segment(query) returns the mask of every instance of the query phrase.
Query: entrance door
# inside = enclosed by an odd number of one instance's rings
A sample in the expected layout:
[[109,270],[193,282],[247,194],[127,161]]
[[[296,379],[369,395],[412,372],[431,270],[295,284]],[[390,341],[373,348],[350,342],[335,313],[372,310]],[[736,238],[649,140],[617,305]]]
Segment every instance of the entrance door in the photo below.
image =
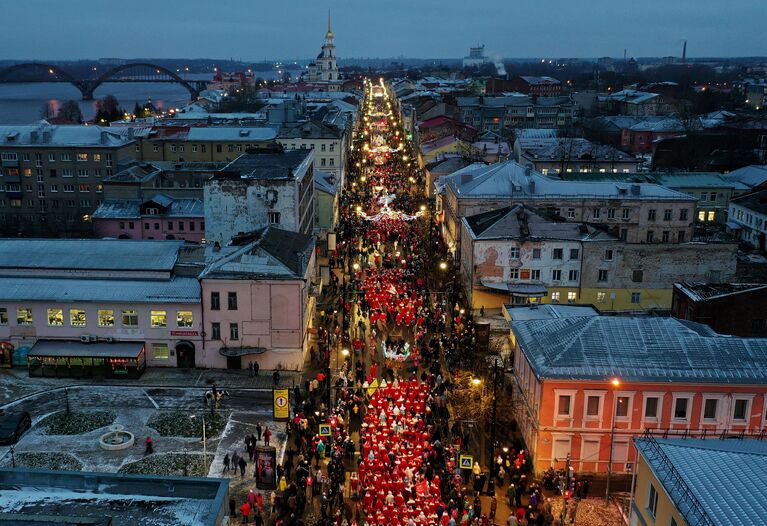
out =
[[233,369],[238,370],[242,369],[242,356],[227,356],[227,369]]
[[187,342],[181,342],[176,345],[177,368],[195,368],[195,353],[194,346]]

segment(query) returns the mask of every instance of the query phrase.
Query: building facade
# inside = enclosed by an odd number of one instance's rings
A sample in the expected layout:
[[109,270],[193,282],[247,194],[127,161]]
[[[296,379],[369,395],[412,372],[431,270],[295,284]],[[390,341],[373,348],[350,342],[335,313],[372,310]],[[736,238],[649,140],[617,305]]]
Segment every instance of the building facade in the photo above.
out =
[[92,217],[95,236],[122,239],[161,239],[172,240],[176,239],[196,243],[202,242],[205,234],[204,211],[204,203],[202,198],[172,198],[164,194],[157,194],[146,200],[108,200],[101,204]]
[[730,202],[727,227],[739,240],[763,252],[767,250],[767,190],[760,190],[755,192],[743,195],[733,199]]
[[138,160],[151,162],[158,161],[167,161],[175,163],[185,163],[189,162],[200,163],[230,162],[248,151],[273,150],[277,133],[272,127],[200,127],[178,126],[156,126],[136,132],[137,143],[135,147]]
[[764,337],[767,333],[767,285],[761,284],[731,283],[731,278],[720,282],[677,282],[674,286],[671,315],[679,319],[688,320],[707,325],[719,333],[747,337]]
[[63,125],[51,125],[43,121],[34,125],[10,125],[0,127],[0,233],[7,236],[86,237],[92,235],[91,216],[103,199],[103,180],[117,171],[117,166],[136,159],[135,143],[130,131],[119,131],[95,126]]
[[741,431],[758,432],[767,428],[767,339],[743,339],[719,335],[706,326],[671,318],[590,316],[511,322],[516,388],[516,417],[534,460],[535,470],[539,472],[551,466],[563,469],[567,455],[576,472],[606,473],[609,464],[613,473],[629,474],[635,461],[631,439],[651,429],[654,433],[708,430],[710,434],[737,434]]

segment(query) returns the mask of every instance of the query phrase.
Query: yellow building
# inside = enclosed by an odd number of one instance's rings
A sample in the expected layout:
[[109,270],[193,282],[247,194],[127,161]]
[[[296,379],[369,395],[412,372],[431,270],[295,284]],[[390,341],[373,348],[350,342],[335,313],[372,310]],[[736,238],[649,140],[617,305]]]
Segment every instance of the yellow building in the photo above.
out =
[[635,438],[636,462],[632,492],[630,526],[756,525],[767,523],[767,491],[764,483],[767,472],[767,441],[744,439],[669,439]]
[[145,133],[137,136],[136,150],[143,161],[200,162],[225,162],[232,161],[248,150],[268,149],[274,146],[277,133],[273,128],[235,127],[153,127]]

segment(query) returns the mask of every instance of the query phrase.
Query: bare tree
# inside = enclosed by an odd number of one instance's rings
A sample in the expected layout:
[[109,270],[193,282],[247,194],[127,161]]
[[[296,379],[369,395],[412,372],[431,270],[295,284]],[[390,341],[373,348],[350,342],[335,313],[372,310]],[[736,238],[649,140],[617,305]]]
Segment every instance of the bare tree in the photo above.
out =
[[67,122],[81,124],[83,121],[83,116],[79,104],[73,100],[68,100],[61,105],[57,114],[57,118],[61,119]]

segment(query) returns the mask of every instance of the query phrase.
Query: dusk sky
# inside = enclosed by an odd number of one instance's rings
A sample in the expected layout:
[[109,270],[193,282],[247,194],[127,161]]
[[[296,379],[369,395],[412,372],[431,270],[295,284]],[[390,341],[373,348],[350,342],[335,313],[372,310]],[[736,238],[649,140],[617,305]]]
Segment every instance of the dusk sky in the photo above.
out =
[[490,57],[577,57],[622,56],[625,47],[630,56],[681,55],[682,40],[688,39],[688,56],[744,56],[767,55],[767,39],[763,38],[767,4],[764,0],[646,0],[639,2],[620,0],[530,0],[475,2],[467,0],[325,0],[266,1],[262,0],[132,0],[124,3],[113,0],[4,0],[0,5],[5,22],[0,40],[0,59],[63,59],[117,57],[241,58],[248,61],[314,57],[318,51],[326,28],[327,10],[331,10],[339,57],[376,57],[455,58],[464,56],[472,44],[484,43]]

